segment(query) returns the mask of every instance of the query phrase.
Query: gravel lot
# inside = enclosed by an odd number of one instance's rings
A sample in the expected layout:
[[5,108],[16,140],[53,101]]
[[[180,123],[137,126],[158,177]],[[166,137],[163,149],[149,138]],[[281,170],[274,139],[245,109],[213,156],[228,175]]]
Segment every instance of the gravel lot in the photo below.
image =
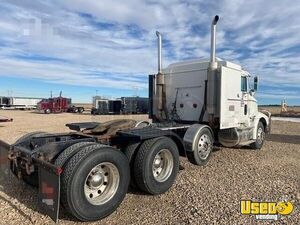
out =
[[[272,129],[273,134],[268,136],[263,148],[259,151],[254,151],[246,148],[240,149],[221,148],[215,151],[206,167],[198,167],[191,164],[185,159],[181,158],[181,165],[185,168],[179,172],[176,182],[168,192],[160,196],[150,196],[131,189],[123,202],[116,212],[101,221],[85,224],[226,224],[299,224],[300,218],[300,123],[274,121]],[[43,215],[38,208],[37,190],[26,185],[12,176],[10,180],[0,183],[0,224],[54,224],[48,217]],[[103,121],[113,118],[109,116],[98,116],[67,114],[47,115],[18,111],[0,111],[0,115],[14,117],[14,122],[0,124],[0,138],[7,142],[12,143],[19,137],[28,132],[41,130],[51,132],[61,132],[68,131],[64,124],[69,122],[92,121]],[[257,222],[254,217],[240,214],[240,200],[245,199],[263,201],[277,201],[282,198],[286,198],[294,202],[294,213],[277,221],[263,221]],[[60,224],[80,224],[66,214],[62,209],[60,213]],[[140,116],[136,119],[148,118],[145,116]]]

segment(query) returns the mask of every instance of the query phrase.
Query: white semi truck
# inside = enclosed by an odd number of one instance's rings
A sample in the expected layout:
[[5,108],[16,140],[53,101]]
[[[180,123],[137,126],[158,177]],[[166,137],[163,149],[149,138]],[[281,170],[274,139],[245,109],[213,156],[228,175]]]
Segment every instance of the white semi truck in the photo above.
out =
[[147,121],[123,120],[115,120],[102,123],[78,123],[66,124],[71,129],[77,132],[61,134],[50,134],[41,132],[31,133],[22,137],[13,146],[0,141],[0,154],[8,156],[10,169],[4,164],[0,165],[4,170],[4,174],[11,171],[29,184],[39,186],[39,194],[41,203],[45,211],[53,220],[58,221],[58,212],[60,203],[66,208],[68,212],[81,221],[88,221],[97,220],[107,216],[113,212],[123,200],[130,183],[140,190],[153,195],[165,193],[172,186],[179,169],[179,156],[186,156],[191,163],[202,166],[207,163],[211,155],[214,145],[222,145],[226,147],[236,147],[246,145],[250,148],[258,150],[262,147],[264,141],[265,133],[270,131],[270,114],[266,112],[259,112],[254,94],[257,89],[258,78],[254,78],[253,90],[249,88],[250,74],[239,65],[216,58],[216,27],[219,17],[215,15],[211,27],[211,56],[209,60],[196,60],[172,64],[163,69],[162,64],[161,52],[162,41],[161,34],[157,31],[158,41],[158,74],[149,76],[150,117],[153,123]]
[[158,41],[158,74],[152,77],[150,84],[153,95],[153,106],[152,117],[155,122],[171,121],[179,123],[194,124],[188,129],[184,139],[185,144],[193,145],[196,149],[196,143],[198,139],[196,133],[203,129],[210,131],[212,137],[216,138],[223,146],[230,147],[248,145],[257,149],[261,147],[265,132],[270,129],[270,113],[265,111],[263,113],[258,111],[258,105],[254,95],[257,89],[258,78],[254,77],[253,89],[250,89],[249,81],[251,77],[249,73],[240,66],[231,62],[216,58],[216,25],[219,18],[217,15],[212,22],[211,33],[211,53],[210,60],[194,60],[172,64],[162,70],[161,49],[161,34],[157,31]]

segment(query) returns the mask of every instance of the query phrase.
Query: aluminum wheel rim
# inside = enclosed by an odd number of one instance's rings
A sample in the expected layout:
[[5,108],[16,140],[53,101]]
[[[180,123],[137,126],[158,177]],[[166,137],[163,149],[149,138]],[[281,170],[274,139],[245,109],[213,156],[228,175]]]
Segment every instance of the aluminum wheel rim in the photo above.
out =
[[260,145],[263,141],[264,139],[264,132],[262,128],[260,126],[257,131],[257,140]]
[[205,160],[207,159],[211,151],[212,147],[212,143],[208,135],[207,134],[203,134],[199,139],[198,144],[198,154],[200,158],[200,159]]
[[163,182],[167,180],[170,176],[173,170],[173,163],[174,165],[172,154],[169,149],[163,149],[159,151],[154,158],[152,166],[152,169],[153,175],[156,181],[161,182]]
[[84,189],[84,193],[86,198],[91,204],[96,205],[100,205],[104,204],[110,200],[116,193],[119,185],[120,179],[120,175],[118,170],[116,166],[109,162],[104,162],[97,165],[90,171],[85,180]]

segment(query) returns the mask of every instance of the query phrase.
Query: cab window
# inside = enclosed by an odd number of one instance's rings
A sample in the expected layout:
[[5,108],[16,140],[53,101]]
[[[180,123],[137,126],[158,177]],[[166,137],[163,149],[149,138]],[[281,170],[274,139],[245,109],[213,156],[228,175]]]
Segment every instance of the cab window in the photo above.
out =
[[241,79],[241,91],[243,92],[247,92],[247,77],[242,76]]

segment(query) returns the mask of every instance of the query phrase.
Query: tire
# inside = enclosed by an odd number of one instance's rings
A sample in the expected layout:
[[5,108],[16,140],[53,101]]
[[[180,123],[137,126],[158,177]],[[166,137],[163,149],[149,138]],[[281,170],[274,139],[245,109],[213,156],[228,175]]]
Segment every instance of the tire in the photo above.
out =
[[163,193],[167,191],[173,184],[176,178],[177,174],[179,170],[179,154],[177,146],[174,141],[169,138],[165,137],[160,137],[158,138],[150,139],[143,142],[138,151],[135,159],[134,166],[134,176],[138,187],[143,191],[150,194],[155,195]]
[[17,140],[14,144],[15,145],[17,145],[23,142],[27,141],[33,137],[40,137],[48,133],[46,132],[36,131],[38,132],[33,132],[26,134],[18,139]]
[[78,108],[74,108],[71,110],[75,113],[78,113],[79,109],[78,111]]
[[79,113],[83,113],[84,112],[84,108],[80,107],[78,110]]
[[[22,178],[23,181],[29,185],[33,187],[38,187],[38,171],[36,167],[33,169],[35,169],[34,172],[29,175],[27,174],[25,170],[21,170]],[[30,140],[31,138],[36,137],[40,137],[48,133],[44,132],[41,132],[39,131],[37,132],[32,132],[25,135],[18,139],[14,144],[15,145],[17,145]],[[17,177],[17,175],[16,171],[13,170],[13,163],[11,160],[10,164],[11,170]]]
[[[61,179],[61,201],[69,213],[81,221],[95,221],[103,218],[114,212],[124,198],[128,188],[130,179],[130,174],[128,161],[125,155],[121,152],[111,147],[98,144],[87,146],[78,152],[65,164]],[[102,181],[100,186],[110,187],[115,189],[104,189],[102,193],[106,196],[110,193],[114,193],[110,197],[103,200],[103,202],[93,203],[90,201],[96,201],[94,197],[86,194],[87,187],[93,183],[91,182],[98,182]],[[102,172],[111,167],[113,168],[111,173],[106,172],[101,174],[101,177],[107,176],[111,176],[113,182],[109,183],[109,179],[105,184],[105,178],[98,179],[100,175],[96,172],[98,178],[89,182],[88,181],[93,175],[92,171],[97,165],[100,166],[101,164],[105,164],[105,168],[99,167],[99,170],[103,170]],[[93,194],[97,195],[97,191]]]
[[44,111],[45,114],[50,114],[51,112],[51,110],[49,109],[47,109],[45,110]]
[[54,163],[56,166],[63,167],[68,160],[79,151],[83,148],[87,146],[93,145],[96,143],[94,142],[80,142],[75,144],[74,144],[65,149],[63,152],[59,154],[59,155],[56,159]]
[[139,142],[135,143],[131,143],[126,146],[122,151],[125,155],[127,158],[129,162],[131,178],[130,183],[130,187],[134,188],[135,190],[137,187],[137,186],[134,175],[134,163],[136,155],[138,148],[139,147],[141,143]]
[[257,135],[256,140],[255,142],[250,144],[250,147],[253,149],[258,150],[262,148],[264,142],[265,136],[265,128],[262,122],[259,122],[258,124],[257,131]]
[[198,148],[197,146],[197,150],[191,151],[187,151],[186,154],[188,159],[191,163],[195,165],[202,166],[206,165],[208,161],[211,156],[213,148],[213,137],[209,129],[205,128],[199,133],[199,134],[196,141]]

